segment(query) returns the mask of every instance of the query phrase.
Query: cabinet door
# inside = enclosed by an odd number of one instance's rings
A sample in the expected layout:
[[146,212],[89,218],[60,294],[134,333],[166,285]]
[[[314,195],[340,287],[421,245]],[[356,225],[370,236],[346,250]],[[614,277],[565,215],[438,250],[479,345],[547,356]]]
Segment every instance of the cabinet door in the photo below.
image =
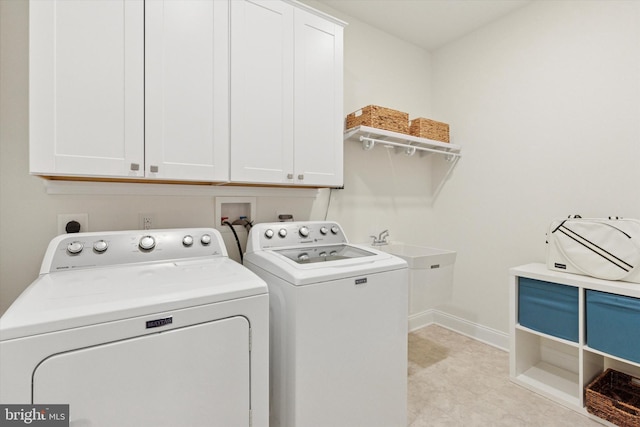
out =
[[228,53],[229,38],[229,1],[208,0],[155,0],[146,3],[145,24],[145,146],[146,162],[145,173],[148,178],[183,180],[228,181],[229,134],[228,109],[229,96]]
[[343,185],[343,27],[303,10],[295,10],[295,122],[294,143],[295,151],[294,162],[296,183],[302,185],[339,186]]
[[30,173],[45,175],[119,176],[143,176],[143,122],[144,118],[143,81],[143,45],[144,5],[142,0],[117,0],[103,1],[61,0],[30,1]]
[[263,1],[235,0],[231,3],[231,180],[235,182],[280,183],[293,182],[293,6],[280,1]]

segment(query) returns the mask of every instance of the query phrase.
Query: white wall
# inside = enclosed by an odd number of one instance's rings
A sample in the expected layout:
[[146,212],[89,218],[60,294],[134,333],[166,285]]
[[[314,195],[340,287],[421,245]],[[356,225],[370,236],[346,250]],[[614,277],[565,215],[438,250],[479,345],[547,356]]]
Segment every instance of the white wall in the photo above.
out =
[[[432,201],[432,167],[441,167],[440,159],[409,157],[379,147],[365,153],[357,143],[345,142],[345,190],[333,190],[327,218],[341,222],[352,241],[366,241],[369,234],[389,228],[393,240],[457,250],[453,299],[447,312],[505,333],[508,327],[506,270],[513,265],[544,260],[544,235],[550,219],[578,212],[583,215],[640,217],[640,161],[640,2],[593,1],[536,2],[464,38],[431,54],[310,0],[305,2],[351,23],[345,30],[345,114],[368,104],[376,104],[451,123],[452,142],[462,145],[464,155],[436,199]],[[56,213],[88,211],[92,230],[135,228],[138,212],[157,212],[159,227],[213,226],[213,197],[45,195],[42,179],[28,176],[27,33],[27,2],[0,0],[0,314],[35,277],[47,242],[56,234]],[[329,191],[323,190],[317,199],[261,197],[258,201],[258,221],[271,220],[277,208],[290,208],[298,220],[324,218]]]
[[507,269],[515,265],[545,261],[545,233],[551,219],[577,213],[588,216],[620,215],[640,219],[640,1],[537,1],[469,35],[430,54],[385,35],[349,17],[324,8],[351,23],[345,34],[346,51],[345,113],[368,104],[377,103],[450,123],[453,142],[463,146],[463,156],[433,202],[429,196],[432,167],[442,167],[440,160],[403,157],[381,148],[365,153],[354,142],[345,144],[345,190],[334,192],[329,216],[346,225],[352,240],[364,240],[371,232],[389,228],[394,240],[455,250],[458,254],[455,267],[453,300],[442,311],[496,331],[508,332],[508,306]]
[[[156,213],[156,227],[214,226],[214,197],[195,196],[77,195],[46,195],[42,178],[28,176],[28,1],[0,0],[2,25],[0,35],[2,41],[0,83],[1,156],[0,163],[0,314],[35,279],[46,246],[57,230],[57,213],[89,213],[90,231],[137,228],[138,212]],[[353,110],[374,103],[425,115],[429,114],[429,55],[420,49],[352,20],[352,25],[347,29],[345,81],[346,109]],[[419,182],[426,173],[418,162],[401,163],[387,159],[385,151],[379,151],[368,157],[361,157],[361,148],[350,144],[347,148],[345,167],[347,171],[346,190],[334,190],[328,219],[342,218],[348,235],[354,240],[364,240],[368,234],[386,228],[398,217],[406,216],[413,199],[421,194],[420,190],[407,190],[406,204],[397,195],[405,186],[403,176],[408,175]],[[322,219],[327,211],[329,190],[321,190],[317,198],[259,197],[264,192],[257,188],[254,195],[258,196],[257,222],[274,221],[276,211],[289,211],[299,220]],[[237,258],[233,240],[229,232],[226,239],[228,252]],[[363,209],[367,215],[361,218]],[[404,64],[399,69],[395,64]]]
[[456,249],[458,253],[453,301],[447,311],[472,321],[504,331],[508,327],[507,268],[520,264],[545,261],[545,234],[551,219],[568,215],[640,217],[640,1],[546,1],[536,2],[432,54],[433,112],[451,122],[453,139],[463,146],[464,156],[434,207],[434,220],[438,225],[428,235],[435,244]]
[[[389,228],[393,240],[400,241],[412,239],[418,229],[430,228],[431,172],[429,166],[431,159],[417,156],[410,158],[401,153],[381,147],[363,152],[362,145],[354,142],[346,142],[344,148],[344,190],[333,190],[328,218],[338,220],[346,231],[351,241],[360,242],[370,241],[369,236]],[[371,104],[387,107],[408,113],[413,117],[432,117],[431,72],[431,55],[424,50],[361,22],[357,18],[343,14],[314,0],[306,0],[302,2],[348,22],[345,32],[345,115]]]

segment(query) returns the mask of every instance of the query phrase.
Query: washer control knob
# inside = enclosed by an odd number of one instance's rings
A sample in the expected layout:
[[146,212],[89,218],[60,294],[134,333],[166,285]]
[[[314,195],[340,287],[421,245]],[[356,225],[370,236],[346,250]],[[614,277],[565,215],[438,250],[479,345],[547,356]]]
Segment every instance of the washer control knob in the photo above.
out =
[[274,231],[271,229],[267,229],[264,234],[267,239],[271,239],[274,235]]
[[331,232],[335,235],[337,235],[339,233],[339,229],[337,225],[336,227],[335,225],[331,227]]
[[204,234],[201,238],[201,243],[206,246],[207,244],[208,246],[211,242],[211,236],[208,234]]
[[153,236],[147,235],[141,238],[139,242],[139,248],[143,250],[148,251],[152,250],[155,246],[156,242]]
[[325,235],[329,232],[328,231],[327,227],[323,226],[320,229],[320,233],[323,235]]
[[299,235],[302,237],[308,237],[309,235],[309,230],[307,226],[302,226],[299,230]]
[[79,253],[83,251],[84,246],[82,242],[77,241],[73,241],[67,245],[67,252],[72,255],[80,254]]
[[300,253],[302,254],[298,255],[298,261],[303,262],[309,261],[310,256],[306,253]]
[[103,253],[108,249],[108,245],[106,241],[102,240],[100,240],[93,243],[93,250],[98,253]]
[[182,242],[183,246],[188,247],[192,246],[193,244],[193,237],[190,235],[185,235],[182,240]]
[[278,232],[278,234],[281,238],[285,238],[287,235],[287,230],[285,228],[281,228]]

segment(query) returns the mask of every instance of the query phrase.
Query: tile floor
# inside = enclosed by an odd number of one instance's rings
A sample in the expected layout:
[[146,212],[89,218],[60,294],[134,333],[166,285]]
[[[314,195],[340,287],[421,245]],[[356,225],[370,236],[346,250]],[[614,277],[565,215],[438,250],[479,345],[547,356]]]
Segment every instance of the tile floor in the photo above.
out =
[[603,427],[601,424],[510,382],[508,353],[433,324],[409,334],[408,421],[410,427],[464,426],[481,427],[489,426],[582,427]]

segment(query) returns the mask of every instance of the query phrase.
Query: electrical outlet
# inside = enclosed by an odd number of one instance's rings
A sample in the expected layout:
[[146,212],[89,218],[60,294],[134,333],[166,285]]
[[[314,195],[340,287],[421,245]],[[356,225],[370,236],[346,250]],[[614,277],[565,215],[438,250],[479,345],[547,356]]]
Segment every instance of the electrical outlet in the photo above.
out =
[[143,230],[148,230],[152,229],[155,225],[155,214],[151,213],[139,213],[139,228]]
[[58,214],[57,217],[58,230],[58,234],[67,234],[66,228],[68,223],[72,221],[77,221],[80,225],[80,232],[85,232],[89,231],[88,213],[80,213],[78,214]]

